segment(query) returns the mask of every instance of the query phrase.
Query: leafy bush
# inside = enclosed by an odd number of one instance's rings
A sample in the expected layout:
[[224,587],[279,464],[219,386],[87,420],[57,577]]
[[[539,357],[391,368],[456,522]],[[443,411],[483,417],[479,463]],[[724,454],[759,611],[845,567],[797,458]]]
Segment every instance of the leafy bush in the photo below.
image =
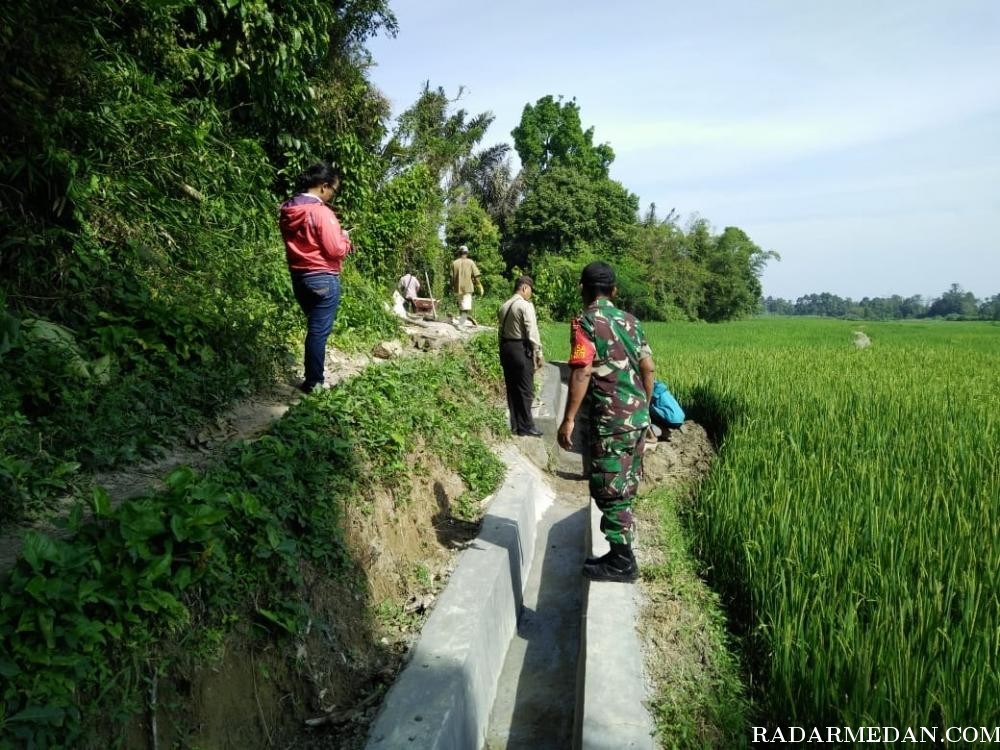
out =
[[368,83],[353,49],[378,29],[394,30],[395,21],[383,2],[347,2],[337,7],[314,0],[277,12],[272,3],[141,2],[125,4],[88,0],[72,5],[16,0],[0,8],[0,59],[11,83],[0,92],[0,379],[0,489],[5,490],[0,523],[45,512],[53,497],[72,489],[76,470],[101,468],[149,455],[188,423],[210,415],[234,397],[276,377],[285,365],[289,346],[301,339],[302,321],[290,288],[276,224],[277,196],[303,164],[321,157],[335,161],[345,174],[341,208],[352,224],[359,221],[361,246],[367,250],[365,230],[385,245],[355,257],[369,281],[352,278],[339,329],[351,347],[396,334],[396,327],[375,302],[373,278],[395,262],[392,250],[414,232],[428,187],[415,169],[415,179],[386,182],[379,149],[389,105]]
[[587,251],[568,257],[548,256],[543,263],[536,264],[533,277],[536,285],[536,305],[545,308],[551,317],[558,320],[568,320],[578,314],[583,309],[579,283],[581,271],[586,264],[598,258]]
[[111,507],[105,494],[97,490],[90,503],[95,517],[86,521],[79,507],[68,521],[70,536],[62,540],[32,533],[0,599],[0,746],[72,747],[81,744],[88,716],[109,716],[121,722],[142,706],[135,687],[147,662],[166,674],[171,660],[163,645],[184,630],[187,650],[210,652],[219,635],[250,620],[279,638],[301,632],[307,620],[299,592],[301,564],[305,559],[334,575],[350,575],[354,564],[344,545],[342,519],[345,506],[364,502],[375,486],[384,486],[401,500],[408,496],[408,455],[419,446],[432,451],[466,479],[472,499],[494,491],[504,470],[482,441],[505,431],[503,415],[482,392],[499,393],[500,377],[491,337],[485,336],[466,351],[372,367],[333,390],[303,400],[267,435],[234,451],[224,464],[201,476],[184,467],[170,474],[166,492]]

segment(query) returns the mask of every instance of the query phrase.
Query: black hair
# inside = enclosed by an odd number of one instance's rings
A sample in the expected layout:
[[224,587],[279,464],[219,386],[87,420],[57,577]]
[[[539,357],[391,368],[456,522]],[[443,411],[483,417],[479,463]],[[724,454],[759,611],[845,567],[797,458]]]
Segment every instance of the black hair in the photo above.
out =
[[518,277],[514,285],[514,291],[518,292],[522,286],[527,286],[533,290],[534,288],[534,282],[531,276],[523,275]]
[[296,192],[304,192],[312,188],[327,184],[339,184],[341,177],[339,170],[324,162],[319,162],[310,166],[296,178],[295,185]]
[[591,286],[584,286],[583,291],[583,296],[588,304],[601,297],[612,298],[615,288],[614,284],[610,286],[604,285],[593,285]]

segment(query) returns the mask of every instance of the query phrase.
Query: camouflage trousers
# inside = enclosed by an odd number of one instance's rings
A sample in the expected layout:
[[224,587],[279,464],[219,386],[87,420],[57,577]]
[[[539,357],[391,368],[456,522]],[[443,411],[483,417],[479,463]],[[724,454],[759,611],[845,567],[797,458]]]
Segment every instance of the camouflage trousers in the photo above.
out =
[[602,514],[600,525],[602,531],[609,542],[623,544],[632,544],[635,525],[631,507],[642,475],[642,459],[645,442],[645,429],[605,436],[590,435],[589,485],[590,493]]

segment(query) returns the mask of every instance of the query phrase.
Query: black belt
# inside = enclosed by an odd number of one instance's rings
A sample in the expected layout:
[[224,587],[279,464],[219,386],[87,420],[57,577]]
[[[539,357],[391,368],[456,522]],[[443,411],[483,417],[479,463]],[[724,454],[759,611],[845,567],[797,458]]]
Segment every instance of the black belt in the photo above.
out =
[[519,338],[500,338],[501,343],[517,342],[532,343],[529,339]]

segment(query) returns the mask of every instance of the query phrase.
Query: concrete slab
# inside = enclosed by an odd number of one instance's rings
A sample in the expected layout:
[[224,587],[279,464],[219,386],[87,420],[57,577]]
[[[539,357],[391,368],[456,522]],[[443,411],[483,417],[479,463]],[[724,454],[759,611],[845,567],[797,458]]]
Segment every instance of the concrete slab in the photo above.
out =
[[550,461],[550,451],[547,438],[544,434],[541,438],[525,436],[512,436],[512,441],[524,456],[536,466],[543,470],[548,470]]
[[554,438],[562,416],[564,404],[561,371],[557,365],[552,363],[546,363],[540,371],[541,385],[539,392],[532,410],[536,427],[544,433],[547,438]]
[[[631,584],[607,582],[592,582],[584,578],[583,622],[578,680],[578,723],[574,746],[579,750],[618,750],[624,748],[652,750],[657,746],[653,736],[654,724],[644,704],[651,697],[651,688],[644,672],[642,652],[636,628],[639,609],[639,588]],[[591,555],[600,556],[609,550],[609,546],[599,528],[600,513],[591,500],[590,509]]]
[[[557,502],[539,469],[512,447],[502,455],[510,470],[484,521],[479,538],[463,553],[449,583],[428,620],[406,668],[388,694],[371,731],[367,748],[434,748],[464,750],[483,748],[581,748],[585,750],[654,749],[653,723],[643,704],[652,692],[643,671],[642,654],[636,629],[639,588],[628,584],[588,582],[579,573],[586,550],[600,556],[609,548],[599,529],[599,513],[584,489],[577,501]],[[536,422],[546,435],[538,441],[551,452],[548,465],[564,478],[582,479],[586,422],[579,417],[572,451],[564,451],[554,444],[566,399],[565,367],[546,366],[542,400]],[[567,658],[566,653],[578,638],[579,650]],[[577,617],[575,626],[564,620]]]
[[588,522],[587,497],[583,487],[568,488],[563,482],[554,503],[544,515],[539,525],[534,564],[524,594],[524,606],[500,676],[486,743],[487,750],[564,750],[572,745],[576,707],[576,679],[582,607],[581,571]]
[[389,692],[369,735],[368,748],[431,748],[465,750],[482,746],[499,676],[522,604],[523,587],[534,558],[536,526],[553,499],[538,470],[512,449],[502,455],[510,470],[484,520],[480,535],[460,556],[456,569],[426,623],[409,662]]

